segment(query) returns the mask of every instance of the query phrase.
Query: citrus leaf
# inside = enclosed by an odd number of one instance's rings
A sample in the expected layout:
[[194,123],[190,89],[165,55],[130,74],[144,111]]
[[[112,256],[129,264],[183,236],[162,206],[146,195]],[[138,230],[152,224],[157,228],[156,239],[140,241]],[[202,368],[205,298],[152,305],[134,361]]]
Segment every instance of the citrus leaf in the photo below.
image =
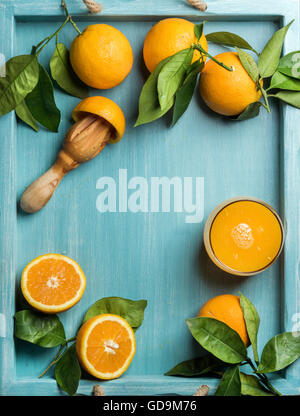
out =
[[243,66],[246,70],[254,82],[258,82],[257,81],[259,77],[259,73],[258,68],[255,61],[251,55],[237,47],[236,46],[237,53],[238,51],[239,58]]
[[213,32],[209,34],[206,35],[206,39],[210,42],[232,47],[238,47],[243,49],[250,50],[257,54],[258,56],[258,54],[254,48],[245,40],[241,37],[240,36],[230,32],[221,31],[219,32]]
[[300,331],[294,333],[290,332],[287,332],[277,335],[270,340],[265,346],[262,353],[261,358],[257,371],[259,373],[268,373],[281,370],[289,365],[295,361],[300,357]]
[[151,122],[163,116],[172,106],[174,102],[174,96],[170,101],[164,110],[161,109],[158,101],[157,82],[159,74],[164,65],[168,62],[170,58],[166,58],[158,64],[154,71],[150,75],[144,85],[141,92],[139,99],[139,113],[138,118],[134,127]]
[[260,55],[258,61],[258,66],[259,72],[262,78],[266,78],[272,76],[278,67],[282,50],[283,43],[287,32],[290,26],[294,20],[289,23],[289,24],[275,32],[269,41],[268,41]]
[[300,79],[300,51],[294,51],[282,57],[277,68],[278,71],[288,76],[298,79]]
[[56,81],[59,86],[70,95],[80,98],[84,98],[88,96],[88,88],[77,76],[73,70],[70,63],[69,56],[69,51],[63,43],[57,43],[53,54],[50,61],[50,69],[52,78]]
[[100,314],[106,313],[115,314],[120,316],[126,320],[131,327],[135,330],[142,324],[144,317],[144,311],[147,305],[147,300],[139,300],[135,301],[118,297],[106,297],[95,302],[88,310],[84,318],[82,323],[84,323],[89,319]]
[[177,376],[194,377],[199,376],[210,373],[214,370],[220,367],[224,366],[224,363],[209,353],[208,355],[207,355],[184,361],[178,364],[164,375],[168,376]]
[[229,368],[225,371],[216,391],[215,396],[240,396],[241,394],[241,384],[239,366],[235,366]]
[[245,321],[248,334],[252,347],[254,356],[254,360],[258,363],[259,359],[257,347],[257,336],[260,324],[260,318],[256,309],[249,299],[240,293],[240,303],[243,313]]
[[39,65],[39,80],[36,86],[27,96],[25,100],[29,110],[35,119],[41,124],[48,129],[54,132],[57,132],[60,121],[60,112],[55,103],[54,95],[54,91],[53,87],[52,82],[47,72],[42,65]]
[[247,374],[240,372],[241,388],[241,393],[242,395],[255,396],[273,396],[275,395],[269,392],[268,392],[260,382],[256,376]]
[[26,104],[25,100],[24,100],[15,108],[15,112],[18,117],[24,122],[34,129],[36,131],[38,131],[38,127],[36,121],[32,115]]
[[203,63],[199,63],[197,67],[193,71],[189,73],[185,79],[183,84],[176,93],[175,100],[172,125],[174,126],[187,109],[191,101],[196,85],[199,72],[203,69]]
[[258,116],[260,112],[260,109],[262,105],[260,102],[256,102],[249,104],[246,108],[241,114],[236,117],[233,117],[227,118],[233,121],[243,121],[249,119],[254,118]]
[[173,55],[170,59],[162,68],[158,76],[157,87],[159,103],[162,110],[168,108],[169,103],[182,83],[188,67],[191,63],[194,51],[191,47],[180,51]]
[[50,348],[58,346],[66,342],[64,327],[56,315],[47,316],[49,315],[42,315],[29,310],[23,310],[15,313],[15,336],[20,339],[40,346],[46,348]]
[[73,344],[62,354],[59,360],[55,366],[55,377],[58,384],[60,388],[72,396],[76,394],[81,376],[81,370],[77,356],[75,346],[75,344]]
[[272,77],[269,89],[280,89],[285,90],[300,91],[300,79],[296,79],[288,76],[278,71],[276,71]]
[[194,32],[197,39],[199,41],[203,33],[204,26],[207,21],[204,21],[199,24],[194,26]]
[[197,318],[187,319],[186,322],[189,329],[194,338],[195,338],[202,347],[224,362],[232,364],[236,364],[245,360],[247,356],[246,348],[238,333],[224,323],[213,318],[199,317]]
[[39,69],[36,56],[32,55],[22,55],[11,58],[6,64],[6,77],[0,77],[0,116],[1,116],[15,109],[17,105],[21,103],[28,93],[31,92],[38,82],[39,74]]
[[300,109],[300,92],[292,91],[280,91],[275,94],[270,94],[269,97],[272,97],[277,98],[284,102],[293,106]]

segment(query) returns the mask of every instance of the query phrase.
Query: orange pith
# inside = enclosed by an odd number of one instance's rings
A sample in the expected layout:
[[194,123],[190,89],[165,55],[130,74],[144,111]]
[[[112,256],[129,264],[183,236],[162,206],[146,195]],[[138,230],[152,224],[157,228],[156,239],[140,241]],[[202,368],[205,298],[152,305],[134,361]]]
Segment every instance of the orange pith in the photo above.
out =
[[26,266],[22,274],[21,285],[22,291],[25,298],[33,307],[43,312],[52,313],[57,313],[68,309],[80,300],[85,289],[86,282],[85,277],[79,265],[73,260],[65,256],[58,254],[46,254],[35,259]]
[[81,364],[90,374],[100,379],[112,379],[117,378],[124,373],[130,364],[135,353],[135,337],[132,329],[126,321],[118,315],[110,314],[101,314],[88,320],[81,328],[77,336],[76,347],[77,354]]
[[[164,59],[184,49],[189,48],[192,44],[198,42],[194,32],[195,25],[190,21],[180,18],[168,18],[160,21],[151,28],[147,34],[144,42],[143,55],[145,64],[149,71],[153,72],[157,65]],[[207,43],[206,38],[203,33],[200,39],[200,44],[207,52]],[[199,52],[195,50],[192,63],[201,57]],[[206,61],[206,55],[203,60]]]
[[199,317],[204,317],[213,318],[223,322],[226,324],[238,333],[246,346],[247,347],[250,343],[247,331],[242,309],[240,305],[239,297],[235,295],[227,294],[225,295],[220,295],[210,299],[203,305],[198,314]]

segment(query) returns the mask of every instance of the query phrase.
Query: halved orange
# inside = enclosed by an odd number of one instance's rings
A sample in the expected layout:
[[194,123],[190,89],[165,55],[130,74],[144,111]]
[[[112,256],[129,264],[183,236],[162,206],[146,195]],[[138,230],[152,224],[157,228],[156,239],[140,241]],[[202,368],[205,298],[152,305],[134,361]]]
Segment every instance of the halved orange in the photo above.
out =
[[80,119],[84,117],[88,114],[94,114],[99,116],[106,120],[114,129],[114,133],[113,137],[109,141],[109,143],[115,143],[119,142],[124,134],[126,126],[126,122],[124,114],[120,107],[116,103],[110,99],[106,97],[100,96],[92,96],[86,98],[79,102],[73,110],[72,115],[75,122],[79,121]]
[[79,360],[83,368],[89,373],[99,379],[115,379],[122,375],[128,368],[133,358],[136,348],[135,335],[130,325],[122,317],[112,314],[101,314],[91,318],[80,328],[77,336],[76,345],[76,349]]
[[40,311],[47,313],[58,313],[66,310],[70,308],[80,300],[84,292],[86,284],[86,279],[84,274],[78,263],[66,256],[59,254],[46,254],[38,257],[33,260],[27,265],[23,271],[21,281],[21,289],[25,298],[31,306]]

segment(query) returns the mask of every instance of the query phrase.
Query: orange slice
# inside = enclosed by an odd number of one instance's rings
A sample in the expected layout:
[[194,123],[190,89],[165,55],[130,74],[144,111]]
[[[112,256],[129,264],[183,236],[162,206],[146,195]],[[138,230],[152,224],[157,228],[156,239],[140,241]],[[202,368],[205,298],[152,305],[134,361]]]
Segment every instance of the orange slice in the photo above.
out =
[[72,116],[75,122],[79,121],[80,119],[84,117],[88,114],[94,114],[99,116],[106,120],[114,129],[114,135],[109,141],[109,143],[116,143],[120,141],[124,134],[126,125],[126,122],[124,114],[120,107],[113,101],[107,97],[99,96],[92,96],[84,99],[76,105],[72,113]]
[[133,331],[129,324],[122,317],[112,314],[101,314],[88,320],[80,329],[77,336],[76,349],[79,360],[83,368],[89,373],[99,379],[115,379],[122,375],[128,368],[133,358],[136,348],[135,336]]
[[60,254],[46,254],[36,258],[29,263],[23,271],[21,281],[21,288],[24,296],[28,303],[36,309],[46,313],[58,313],[66,310],[70,308],[80,300],[84,292],[86,284],[86,278],[80,266],[73,260]]

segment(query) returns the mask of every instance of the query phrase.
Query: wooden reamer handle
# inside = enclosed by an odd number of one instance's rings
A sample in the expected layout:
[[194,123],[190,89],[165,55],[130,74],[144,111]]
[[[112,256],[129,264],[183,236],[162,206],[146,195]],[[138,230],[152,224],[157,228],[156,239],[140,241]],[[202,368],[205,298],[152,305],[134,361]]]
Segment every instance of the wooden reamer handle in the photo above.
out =
[[21,197],[20,204],[22,210],[28,213],[34,213],[43,208],[50,199],[62,179],[67,173],[76,168],[82,163],[92,159],[100,153],[114,133],[110,124],[100,117],[92,115],[87,115],[72,126],[67,133],[64,140],[63,146],[58,155],[55,162],[51,168],[26,188]]

